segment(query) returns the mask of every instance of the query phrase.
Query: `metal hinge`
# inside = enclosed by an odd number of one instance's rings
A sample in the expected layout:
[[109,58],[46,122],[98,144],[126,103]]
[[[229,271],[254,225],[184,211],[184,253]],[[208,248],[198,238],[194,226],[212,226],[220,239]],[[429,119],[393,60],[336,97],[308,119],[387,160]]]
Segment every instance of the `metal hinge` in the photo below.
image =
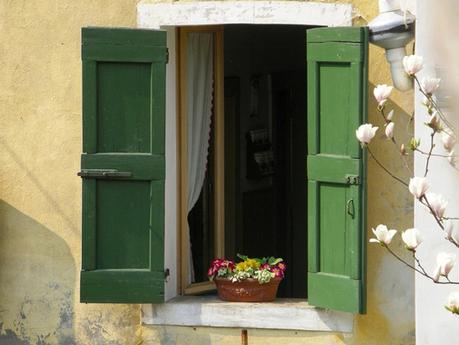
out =
[[169,62],[169,50],[170,49],[166,48],[166,64],[170,63]]
[[355,175],[346,175],[346,183],[350,184],[351,185],[358,185],[360,183],[360,179],[359,176]]
[[167,267],[164,272],[164,277],[166,282],[168,282],[168,279],[170,275],[170,271]]

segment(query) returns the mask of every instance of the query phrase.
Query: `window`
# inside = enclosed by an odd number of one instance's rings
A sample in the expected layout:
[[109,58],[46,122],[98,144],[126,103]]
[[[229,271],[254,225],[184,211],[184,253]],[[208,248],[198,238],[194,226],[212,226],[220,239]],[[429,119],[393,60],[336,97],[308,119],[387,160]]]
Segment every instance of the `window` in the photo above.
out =
[[[147,30],[103,29],[83,29],[83,125],[84,129],[82,162],[83,192],[83,264],[81,276],[81,302],[157,303],[164,300],[164,281],[167,275],[164,259],[164,129],[165,66],[167,55],[165,33]],[[304,145],[308,145],[307,168],[307,232],[308,242],[303,245],[308,257],[307,267],[308,299],[312,305],[353,312],[363,312],[365,308],[365,261],[364,192],[365,173],[362,153],[354,136],[354,130],[366,115],[367,72],[367,31],[363,28],[321,28],[307,30],[307,65],[307,135],[304,139]],[[223,253],[222,230],[225,224],[223,193],[214,193],[213,216],[217,237],[215,254]],[[218,122],[218,113],[223,109],[222,92],[217,81],[218,69],[214,69],[215,95],[212,112],[216,127],[213,153],[221,149]],[[222,169],[224,162],[217,163],[223,156],[215,154],[213,163],[216,170]],[[208,178],[215,181],[225,175],[215,170]],[[253,92],[257,92],[257,81],[254,77]],[[213,37],[218,37],[220,31],[212,29]],[[233,84],[228,77],[227,84],[230,91]],[[193,289],[193,285],[184,287]]]

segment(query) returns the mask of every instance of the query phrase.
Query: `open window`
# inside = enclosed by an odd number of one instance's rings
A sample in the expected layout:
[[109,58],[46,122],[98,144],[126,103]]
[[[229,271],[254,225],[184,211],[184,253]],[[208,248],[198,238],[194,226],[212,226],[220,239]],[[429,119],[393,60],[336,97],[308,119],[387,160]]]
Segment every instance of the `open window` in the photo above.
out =
[[[368,42],[366,28],[308,28],[297,26],[230,26],[179,28],[179,166],[179,233],[181,292],[185,294],[210,293],[213,285],[205,281],[205,270],[214,256],[234,257],[237,252],[253,256],[275,255],[284,257],[291,267],[280,291],[280,297],[307,298],[312,305],[357,313],[365,311],[365,159],[353,132],[366,119]],[[165,67],[167,52],[164,31],[111,29],[83,29],[83,121],[84,125],[82,165],[83,189],[83,268],[81,276],[81,302],[156,303],[163,301],[165,273],[164,260],[164,127]],[[189,192],[190,182],[196,190]],[[203,117],[196,122],[195,115]]]

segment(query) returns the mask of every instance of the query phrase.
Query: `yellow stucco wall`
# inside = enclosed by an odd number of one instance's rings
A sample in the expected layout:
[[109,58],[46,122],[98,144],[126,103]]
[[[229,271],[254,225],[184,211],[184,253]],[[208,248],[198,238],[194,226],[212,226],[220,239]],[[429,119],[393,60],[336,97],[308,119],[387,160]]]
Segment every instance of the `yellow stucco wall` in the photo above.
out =
[[[81,216],[81,181],[76,176],[81,148],[81,86],[80,29],[84,26],[136,26],[136,0],[1,0],[0,5],[0,166],[0,344],[240,344],[240,330],[178,327],[140,327],[140,307],[136,305],[86,305],[78,303],[79,287]],[[313,345],[344,344],[414,344],[413,275],[398,265],[378,247],[368,246],[368,315],[356,317],[354,333],[349,335],[309,332],[249,330],[249,344],[309,344]],[[369,166],[369,227],[384,221],[397,228],[409,227],[412,219],[412,200],[401,192],[390,194],[387,186],[393,182],[370,161]],[[387,65],[381,50],[371,46],[370,83],[390,82]],[[356,23],[363,23],[377,14],[377,1],[354,0]],[[381,142],[375,149],[376,154],[401,176],[409,176],[406,172],[397,169],[394,159],[398,155],[389,142]],[[411,95],[403,96],[395,92],[390,105],[395,106],[397,119],[405,122],[411,110]],[[376,117],[374,101],[370,105],[370,121],[382,123]],[[405,126],[399,126],[397,134],[407,137]]]

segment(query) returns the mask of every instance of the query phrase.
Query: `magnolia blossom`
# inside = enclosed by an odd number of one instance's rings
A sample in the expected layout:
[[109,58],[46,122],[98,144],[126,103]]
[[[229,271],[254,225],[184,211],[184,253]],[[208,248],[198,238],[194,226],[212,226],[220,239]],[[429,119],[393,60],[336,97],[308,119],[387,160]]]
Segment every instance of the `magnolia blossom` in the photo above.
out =
[[414,177],[410,179],[409,185],[409,189],[410,193],[418,199],[422,197],[426,192],[429,189],[430,185],[425,177]]
[[394,110],[391,110],[387,115],[386,117],[387,121],[392,121],[393,116],[394,114]]
[[454,266],[455,264],[456,259],[456,255],[451,253],[440,252],[437,256],[437,265],[434,271],[433,276],[434,281],[438,281],[441,275],[442,276],[447,277],[450,272]]
[[423,68],[423,58],[420,56],[415,55],[411,55],[409,56],[405,56],[402,61],[405,72],[411,76],[413,76]]
[[389,122],[386,127],[385,130],[385,134],[388,139],[392,139],[394,135],[394,122]]
[[387,226],[382,224],[381,224],[376,227],[376,229],[372,228],[373,233],[376,237],[369,240],[369,242],[374,243],[378,243],[382,244],[389,245],[392,239],[397,232],[398,231],[393,229],[389,230],[388,230]]
[[441,79],[437,78],[429,77],[423,77],[421,83],[422,88],[424,91],[426,93],[430,95],[432,94],[438,89]]
[[369,144],[371,140],[375,135],[379,127],[375,127],[371,124],[363,124],[359,126],[359,127],[356,131],[356,136],[359,141],[363,144]]
[[459,240],[457,232],[455,230],[453,222],[451,220],[447,220],[444,224],[444,230],[446,234],[446,239],[454,242],[457,244],[459,244]]
[[427,125],[436,131],[440,129],[441,125],[440,119],[437,111],[435,113],[428,117]]
[[419,230],[415,228],[411,228],[404,231],[401,236],[403,241],[404,242],[407,249],[414,251],[419,245],[423,240]]
[[402,155],[406,155],[407,153],[406,154],[406,149],[404,144],[401,144],[400,149],[400,154]]
[[449,131],[446,130],[442,132],[442,143],[446,151],[452,151],[456,143],[456,140],[453,134]]
[[445,306],[445,308],[453,313],[458,314],[459,314],[459,292],[451,292],[448,297],[447,302],[447,303]]
[[393,86],[389,86],[385,84],[380,84],[375,87],[373,93],[375,98],[378,103],[379,106],[383,106],[393,89]]
[[425,196],[433,214],[438,218],[443,218],[448,202],[441,195],[433,193],[426,193]]

